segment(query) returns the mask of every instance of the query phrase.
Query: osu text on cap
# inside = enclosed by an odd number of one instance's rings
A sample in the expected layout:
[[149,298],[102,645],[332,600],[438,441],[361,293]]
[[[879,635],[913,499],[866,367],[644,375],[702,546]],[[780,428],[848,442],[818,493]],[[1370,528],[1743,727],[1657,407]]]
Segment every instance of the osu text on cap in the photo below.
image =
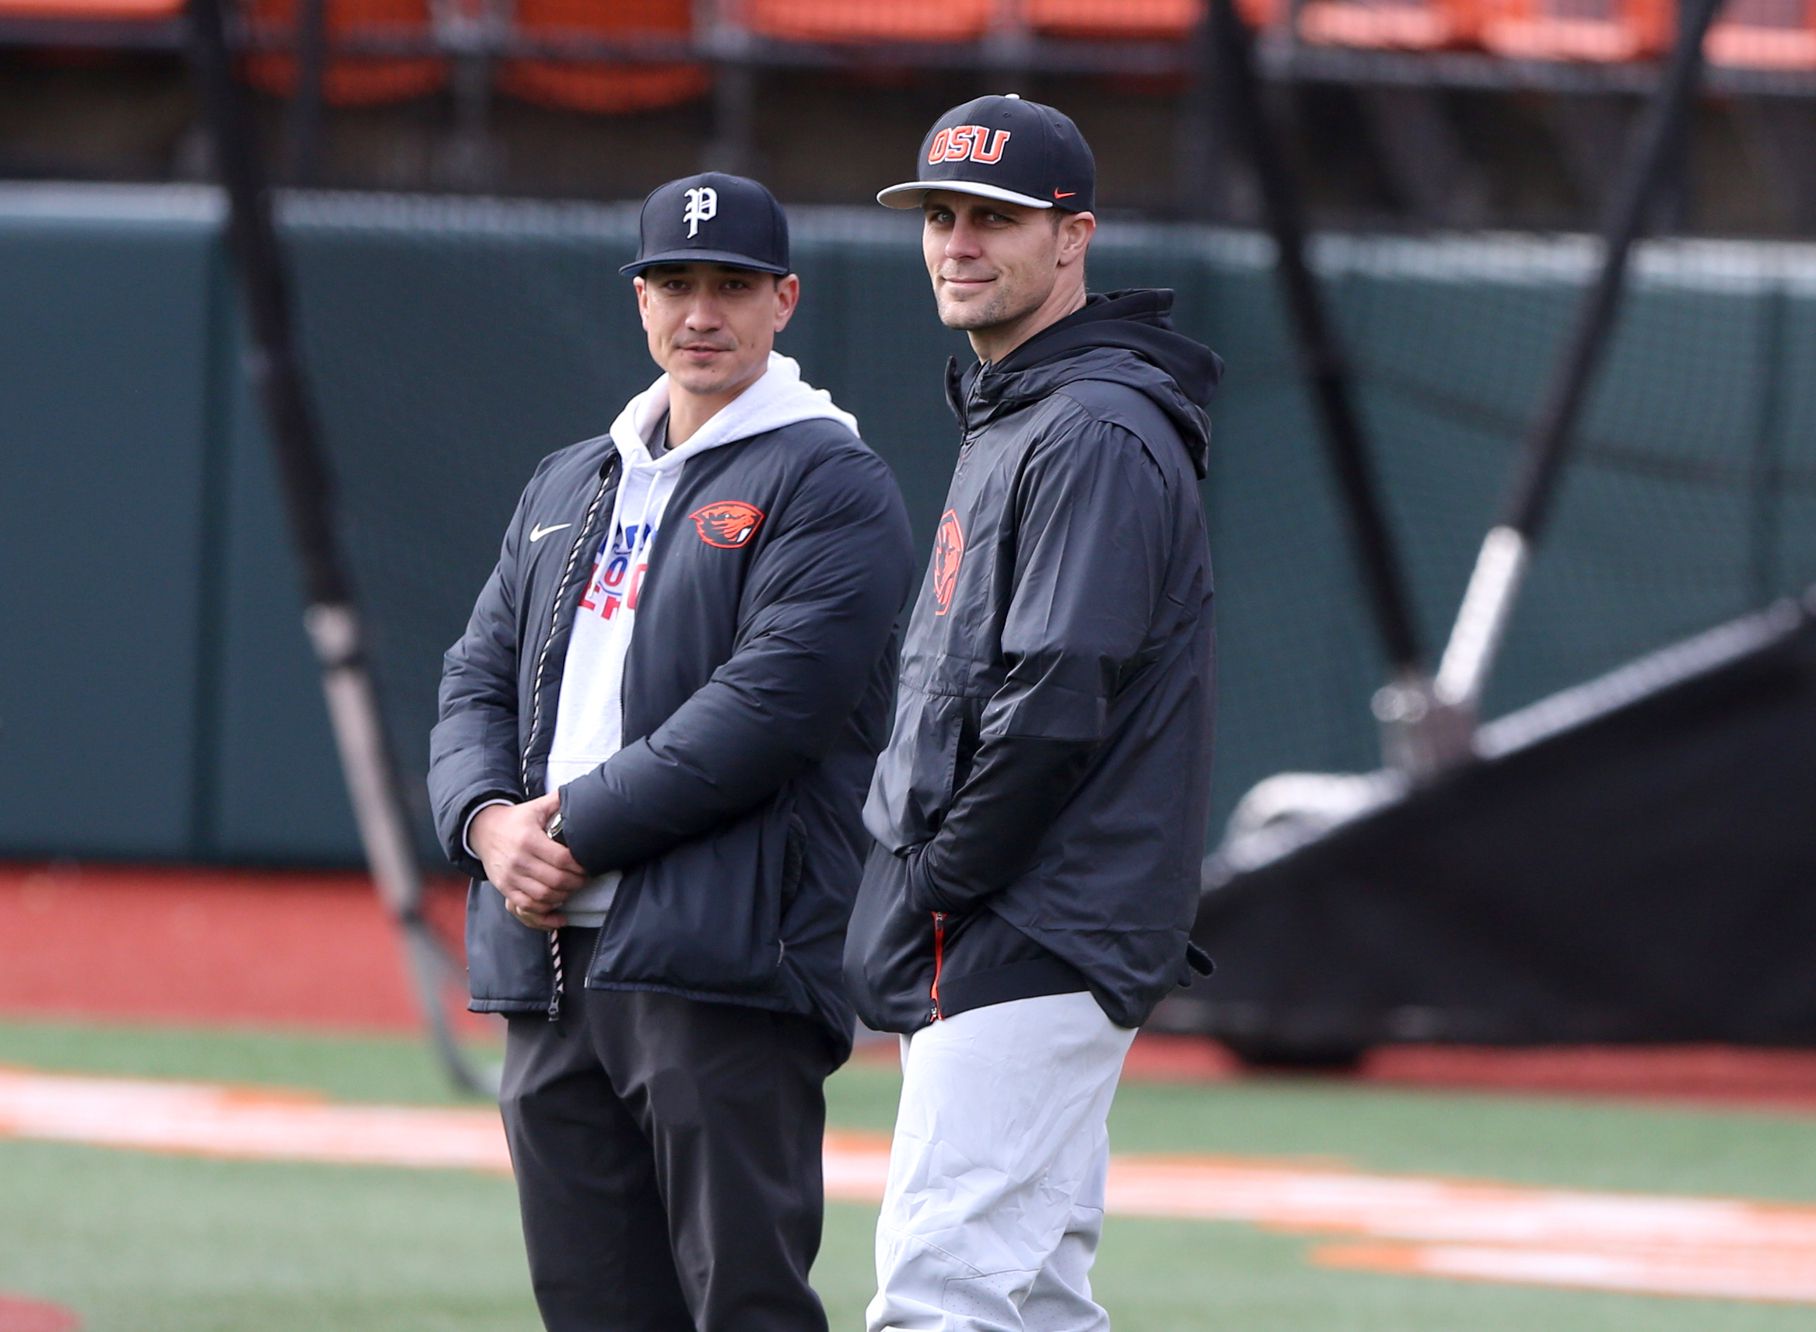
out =
[[988,127],[979,125],[966,125],[941,129],[935,135],[930,145],[927,160],[931,165],[945,161],[973,161],[986,164],[999,162],[1006,142],[1013,132],[1002,128],[992,132]]

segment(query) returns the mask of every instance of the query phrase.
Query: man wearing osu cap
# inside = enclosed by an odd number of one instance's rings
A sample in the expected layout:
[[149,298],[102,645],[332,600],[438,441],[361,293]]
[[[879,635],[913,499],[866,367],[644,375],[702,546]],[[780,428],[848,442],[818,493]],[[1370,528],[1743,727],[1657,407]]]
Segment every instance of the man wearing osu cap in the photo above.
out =
[[1080,1332],[1109,1326],[1088,1281],[1101,1227],[1108,1149],[1105,1119],[1135,1027],[1205,959],[1189,945],[1208,810],[1213,654],[1210,562],[1199,490],[1209,455],[1208,401],[1221,371],[1216,355],[1172,329],[1170,290],[1086,293],[1084,261],[1096,227],[1094,157],[1073,122],[1051,106],[991,95],[946,112],[923,141],[915,178],[879,193],[882,204],[921,210],[923,252],[941,322],[967,333],[976,361],[948,366],[946,390],[963,435],[929,570],[905,638],[895,726],[864,808],[872,846],[847,940],[845,976],[867,1024],[902,1034],[904,1082],[876,1248],[879,1291],[868,1312],[868,1328]]
[[840,950],[861,864],[860,802],[886,727],[897,658],[896,623],[913,574],[906,512],[888,467],[857,438],[854,421],[771,347],[799,300],[783,210],[758,182],[714,172],[666,183],[646,198],[631,276],[650,353],[663,374],[625,406],[607,433],[549,455],[524,491],[465,633],[446,654],[428,786],[447,853],[472,874],[467,939],[472,1008],[508,1018],[501,1100],[536,1300],[547,1328],[625,1332],[799,1332],[828,1326],[807,1276],[822,1234],[823,1079],[850,1053],[852,1011],[839,979]]

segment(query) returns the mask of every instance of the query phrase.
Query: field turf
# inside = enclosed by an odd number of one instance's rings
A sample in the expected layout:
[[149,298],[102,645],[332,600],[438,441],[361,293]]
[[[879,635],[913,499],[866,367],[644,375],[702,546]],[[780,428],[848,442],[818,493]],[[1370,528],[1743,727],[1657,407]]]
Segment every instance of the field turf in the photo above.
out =
[[[218,1160],[0,1138],[0,1293],[67,1305],[91,1332],[477,1331],[534,1328],[510,1182],[505,1177],[457,1171]],[[1111,1132],[1117,1153],[1207,1154],[1557,1187],[1816,1203],[1816,1118],[1808,1113],[1357,1085],[1343,1080],[1256,1078],[1210,1084],[1125,1082]],[[1112,1216],[1097,1267],[1097,1288],[1121,1332],[1241,1327],[1250,1332],[1511,1332],[1636,1329],[1652,1332],[1788,1332],[1816,1325],[1812,1306],[1578,1291],[1335,1270],[1310,1262],[1315,1238],[1232,1223]],[[417,1040],[16,1020],[0,1024],[0,1065],[63,1072],[204,1080],[311,1090],[343,1102],[457,1104]],[[870,1286],[871,1205],[832,1203],[816,1279],[836,1329],[858,1329]],[[887,1130],[898,1080],[887,1058],[853,1063],[830,1084],[831,1120],[837,1128]]]

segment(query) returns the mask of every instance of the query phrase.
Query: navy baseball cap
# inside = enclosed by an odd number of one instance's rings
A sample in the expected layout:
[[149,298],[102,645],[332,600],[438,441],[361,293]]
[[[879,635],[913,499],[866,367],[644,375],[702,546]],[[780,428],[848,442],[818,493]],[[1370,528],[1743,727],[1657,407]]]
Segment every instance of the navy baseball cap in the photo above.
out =
[[1093,154],[1073,121],[1055,108],[1010,94],[984,96],[947,111],[935,123],[920,147],[919,178],[880,190],[877,201],[891,208],[917,208],[929,190],[947,190],[1039,208],[1056,208],[1073,212],[1091,211],[1094,206],[1095,166]]
[[790,274],[788,222],[781,206],[765,186],[751,179],[715,171],[671,181],[649,193],[640,213],[638,257],[620,269],[621,274],[636,275],[657,264],[713,263],[781,275]]

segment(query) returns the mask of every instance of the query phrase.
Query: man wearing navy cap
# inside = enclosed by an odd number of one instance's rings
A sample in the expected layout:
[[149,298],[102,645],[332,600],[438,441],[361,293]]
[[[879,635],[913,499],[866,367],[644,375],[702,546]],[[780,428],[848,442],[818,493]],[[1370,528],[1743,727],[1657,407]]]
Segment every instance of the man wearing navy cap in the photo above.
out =
[[501,1098],[536,1301],[548,1329],[623,1332],[800,1332],[828,1326],[807,1276],[822,1234],[823,1079],[850,1053],[853,1011],[840,983],[840,951],[861,864],[861,800],[887,724],[897,659],[896,623],[913,572],[906,514],[889,468],[858,439],[855,422],[772,347],[799,301],[783,210],[757,181],[710,172],[661,185],[644,201],[637,258],[626,267],[660,378],[627,404],[607,433],[549,455],[524,491],[465,633],[447,652],[428,780],[438,828],[450,857],[471,874],[467,942],[472,1008],[508,1018]]
[[1168,991],[1208,963],[1190,944],[1208,811],[1214,649],[1208,545],[1199,489],[1209,454],[1208,402],[1221,372],[1216,355],[1172,329],[1170,290],[1088,293],[1083,270],[1096,225],[1094,157],[1073,122],[1051,106],[992,95],[949,110],[923,140],[915,178],[879,193],[882,204],[921,211],[923,253],[941,322],[968,335],[975,361],[948,365],[947,394],[963,433],[929,568],[904,643],[895,726],[864,807],[872,846],[848,936],[844,969],[862,1019],[902,1036],[904,1081],[876,1247],[879,1290],[867,1313],[870,1332],[1094,1332],[1110,1325],[1088,1282],[1102,1222],[1108,1150],[1106,1117],[1133,1032]]

